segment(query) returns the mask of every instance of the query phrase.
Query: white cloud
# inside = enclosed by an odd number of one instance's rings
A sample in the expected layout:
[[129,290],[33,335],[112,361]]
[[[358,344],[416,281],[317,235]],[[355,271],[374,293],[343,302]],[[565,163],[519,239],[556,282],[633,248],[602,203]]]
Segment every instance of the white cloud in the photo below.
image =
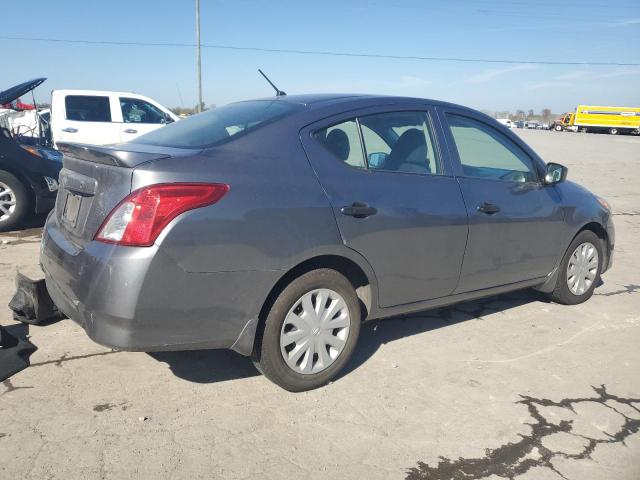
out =
[[557,75],[547,80],[535,83],[531,83],[525,86],[529,90],[534,90],[550,88],[564,88],[574,86],[577,84],[586,84],[601,81],[604,79],[611,79],[626,76],[640,75],[640,68],[621,68],[613,70],[600,72],[593,70],[576,70]]
[[561,81],[579,80],[590,76],[590,72],[582,70],[571,71],[554,77],[554,80]]
[[525,71],[534,70],[538,68],[536,65],[528,64],[520,64],[500,69],[493,69],[485,71],[479,74],[468,77],[465,81],[467,83],[482,83],[490,81],[501,76],[502,76],[521,71]]
[[550,80],[548,81],[543,81],[541,82],[528,84],[525,88],[529,90],[549,89],[564,88],[572,86],[573,84],[569,82],[563,81],[558,81]]
[[640,68],[630,68],[626,69],[622,69],[614,70],[610,72],[604,73],[601,76],[601,78],[613,78],[625,76],[636,75],[640,75]]

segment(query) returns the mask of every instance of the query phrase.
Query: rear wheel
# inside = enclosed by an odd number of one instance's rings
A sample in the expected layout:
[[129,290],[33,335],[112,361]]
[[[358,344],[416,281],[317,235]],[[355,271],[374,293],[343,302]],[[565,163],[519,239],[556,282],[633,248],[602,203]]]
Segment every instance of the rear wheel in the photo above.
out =
[[620,131],[616,128],[610,128],[609,130],[609,134],[613,135],[617,135],[619,132]]
[[0,231],[8,231],[16,227],[27,216],[29,209],[29,196],[25,187],[19,179],[12,174],[6,171],[0,170]]
[[582,303],[591,297],[595,288],[599,284],[603,258],[602,243],[600,238],[591,231],[585,230],[578,234],[569,247],[562,260],[555,289],[551,294],[552,300],[560,304],[571,305]]
[[319,269],[307,273],[294,280],[282,291],[273,304],[266,318],[262,335],[257,342],[254,354],[254,361],[261,372],[274,383],[289,391],[305,391],[324,385],[334,378],[346,364],[354,351],[359,334],[361,319],[361,313],[359,301],[352,285],[343,275],[331,269]]

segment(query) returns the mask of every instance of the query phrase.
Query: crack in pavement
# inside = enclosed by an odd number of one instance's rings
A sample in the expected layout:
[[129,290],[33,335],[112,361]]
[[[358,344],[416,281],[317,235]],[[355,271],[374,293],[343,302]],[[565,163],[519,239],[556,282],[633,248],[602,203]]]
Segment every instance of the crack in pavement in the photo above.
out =
[[[534,423],[528,423],[532,431],[527,435],[520,435],[521,441],[507,443],[494,449],[487,448],[483,458],[459,458],[454,460],[441,456],[437,466],[433,467],[423,462],[418,462],[416,467],[409,468],[406,480],[477,480],[494,475],[498,477],[511,480],[535,467],[549,468],[563,479],[567,478],[552,464],[553,459],[561,458],[573,460],[590,459],[595,448],[601,444],[625,444],[625,439],[640,430],[640,419],[632,418],[605,402],[610,401],[625,405],[636,412],[640,413],[640,409],[633,404],[640,402],[640,398],[624,398],[608,393],[604,384],[599,387],[592,387],[597,395],[592,397],[576,398],[566,398],[559,401],[520,395],[522,399],[517,402],[526,405]],[[563,420],[556,424],[549,421],[539,412],[539,407],[557,407],[567,409],[574,413],[578,404],[592,403],[601,405],[624,417],[624,422],[618,431],[612,434],[605,432],[607,438],[603,439],[593,438],[573,432],[573,420]],[[562,432],[581,438],[587,442],[579,453],[569,453],[552,450],[544,446],[542,440],[550,435]]]
[[93,408],[93,411],[100,412],[109,411],[113,409],[114,408],[120,407],[122,411],[126,411],[129,407],[127,401],[121,403],[117,404],[107,403],[95,405]]
[[2,385],[6,387],[6,389],[0,396],[2,396],[8,393],[22,389],[30,389],[34,388],[33,386],[17,387],[13,385],[10,379],[5,379],[2,383]]
[[619,213],[613,213],[614,216],[640,216],[640,212],[621,212]]
[[84,359],[99,356],[109,355],[120,352],[116,350],[110,350],[112,351],[101,352],[83,355],[72,356],[68,357],[66,353],[61,357],[57,359],[40,362],[30,364],[30,367],[36,367],[53,364],[56,366],[61,367],[62,363],[70,361]]

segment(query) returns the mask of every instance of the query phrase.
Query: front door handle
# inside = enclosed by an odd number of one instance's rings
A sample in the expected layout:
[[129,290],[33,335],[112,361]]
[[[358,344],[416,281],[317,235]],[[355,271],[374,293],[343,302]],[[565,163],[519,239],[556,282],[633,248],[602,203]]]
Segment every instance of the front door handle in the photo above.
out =
[[484,203],[476,208],[480,212],[490,215],[497,213],[500,211],[500,207],[494,204],[488,202],[484,202]]
[[125,128],[124,133],[134,134],[137,133],[137,130],[133,129],[126,129]]
[[77,133],[78,131],[78,129],[70,127],[66,127],[68,128],[63,128],[62,131],[68,133]]
[[354,202],[349,206],[345,206],[341,208],[341,213],[344,215],[351,216],[357,218],[365,218],[377,214],[377,209],[368,205],[367,203],[361,202]]

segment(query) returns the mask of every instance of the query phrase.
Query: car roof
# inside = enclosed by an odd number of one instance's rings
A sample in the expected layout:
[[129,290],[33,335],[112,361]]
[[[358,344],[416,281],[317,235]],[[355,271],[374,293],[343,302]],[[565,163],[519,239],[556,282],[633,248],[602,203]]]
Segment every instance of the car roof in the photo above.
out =
[[66,95],[78,95],[101,96],[107,96],[111,95],[124,96],[132,96],[149,98],[145,96],[138,93],[133,92],[117,91],[99,90],[79,89],[59,89],[57,90],[53,90],[52,93],[54,92]]
[[312,109],[315,107],[324,107],[329,105],[352,104],[356,105],[367,104],[418,103],[465,109],[470,109],[464,106],[442,101],[424,98],[400,96],[347,93],[325,93],[321,94],[300,94],[271,97],[264,98],[259,100],[274,100],[306,106]]

